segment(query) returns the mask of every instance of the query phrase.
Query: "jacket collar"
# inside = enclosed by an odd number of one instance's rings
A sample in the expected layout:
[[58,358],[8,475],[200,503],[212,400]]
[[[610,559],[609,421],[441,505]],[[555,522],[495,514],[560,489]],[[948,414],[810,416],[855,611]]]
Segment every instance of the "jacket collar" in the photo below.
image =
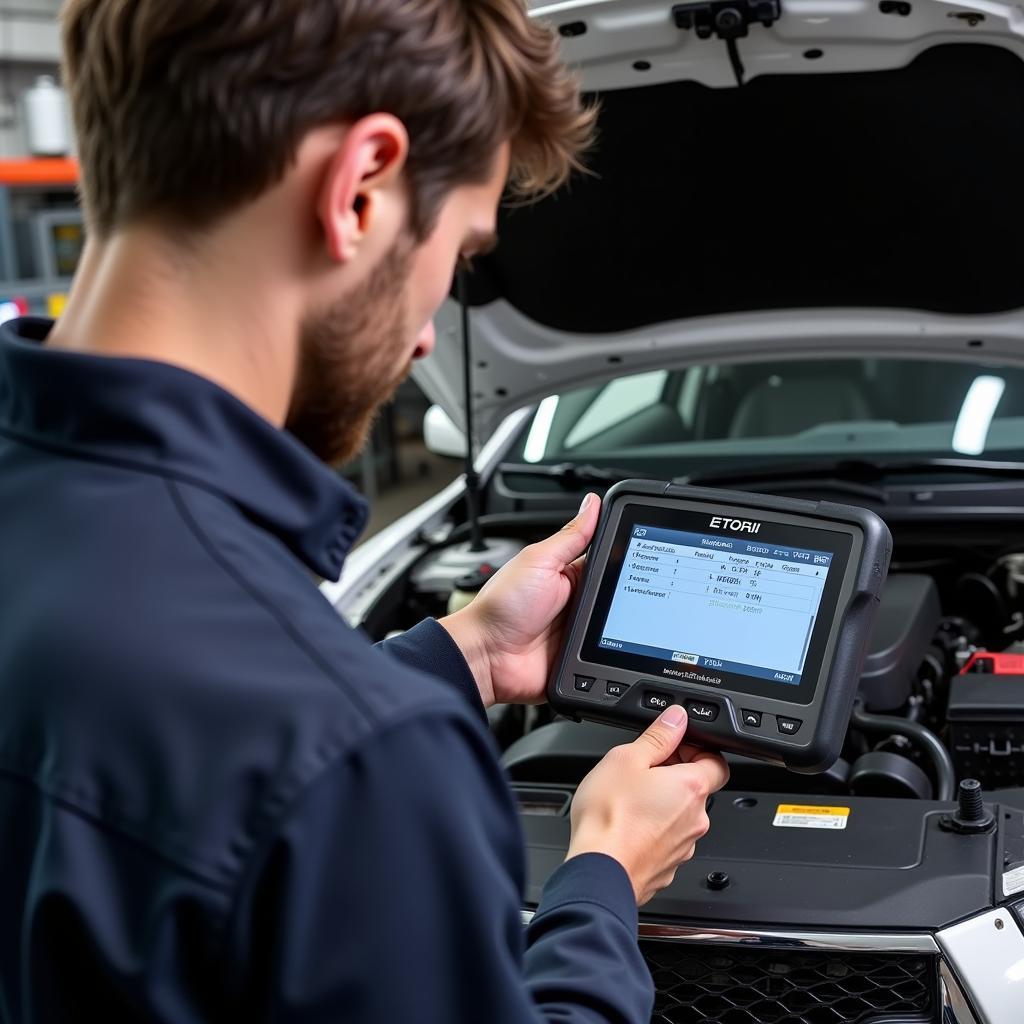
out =
[[253,521],[277,537],[312,570],[326,579],[338,579],[346,556],[367,523],[368,509],[364,500],[347,483],[290,434],[277,428],[219,386],[186,370],[154,361],[93,355],[46,348],[42,345],[53,326],[49,319],[25,318],[0,328],[0,433],[46,448],[136,467],[145,471],[193,483],[225,496]]

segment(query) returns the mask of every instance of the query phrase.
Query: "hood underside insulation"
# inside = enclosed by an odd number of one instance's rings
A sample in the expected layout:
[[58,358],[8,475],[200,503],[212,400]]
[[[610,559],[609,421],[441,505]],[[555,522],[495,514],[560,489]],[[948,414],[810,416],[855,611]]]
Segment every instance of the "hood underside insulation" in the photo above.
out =
[[601,95],[600,138],[589,160],[593,176],[576,177],[569,188],[535,206],[502,211],[499,247],[470,277],[470,302],[477,307],[503,297],[532,320],[561,330],[590,333],[622,331],[689,317],[743,311],[824,307],[904,308],[963,314],[1000,312],[1024,306],[1024,204],[1019,200],[1024,162],[1024,61],[1001,48],[962,43],[930,49],[904,70],[876,73],[760,76],[741,88],[715,90],[686,81]]

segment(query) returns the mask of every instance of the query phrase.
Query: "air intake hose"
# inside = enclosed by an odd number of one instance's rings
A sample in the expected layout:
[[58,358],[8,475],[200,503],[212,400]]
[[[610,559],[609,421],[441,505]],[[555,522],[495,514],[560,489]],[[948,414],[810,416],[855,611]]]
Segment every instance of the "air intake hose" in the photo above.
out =
[[927,753],[934,767],[936,782],[936,801],[947,802],[953,800],[956,786],[955,771],[951,757],[947,749],[933,732],[919,723],[897,717],[876,715],[865,711],[859,700],[855,705],[851,719],[851,724],[867,732],[874,733],[882,732],[904,736],[915,743]]

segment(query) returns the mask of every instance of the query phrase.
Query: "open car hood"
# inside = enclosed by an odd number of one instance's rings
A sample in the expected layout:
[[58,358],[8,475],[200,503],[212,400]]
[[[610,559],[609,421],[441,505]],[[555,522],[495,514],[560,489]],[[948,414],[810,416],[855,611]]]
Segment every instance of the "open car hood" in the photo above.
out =
[[[1021,272],[1024,205],[1016,201],[1024,155],[1024,11],[1014,3],[932,0],[884,4],[860,0],[782,0],[782,17],[769,28],[754,24],[737,44],[745,81],[740,87],[724,42],[676,26],[670,0],[568,0],[533,4],[534,13],[559,25],[567,57],[579,66],[584,88],[600,102],[599,141],[589,160],[591,173],[540,204],[501,211],[499,248],[467,279],[471,317],[475,407],[481,441],[510,410],[572,387],[628,373],[710,359],[872,354],[991,356],[1005,362],[1024,362],[1024,276]],[[438,349],[413,372],[428,396],[463,424],[461,315],[450,299],[437,315]]]

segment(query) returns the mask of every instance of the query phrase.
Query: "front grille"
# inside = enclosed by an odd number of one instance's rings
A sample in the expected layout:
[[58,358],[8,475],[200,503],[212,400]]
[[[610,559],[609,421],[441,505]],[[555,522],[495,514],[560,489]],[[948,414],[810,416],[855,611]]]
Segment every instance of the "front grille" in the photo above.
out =
[[897,1017],[910,1021],[931,1022],[937,1020],[937,960],[925,955],[824,952],[798,950],[699,946],[661,941],[645,941],[641,944],[658,992],[652,1024],[868,1024]]

